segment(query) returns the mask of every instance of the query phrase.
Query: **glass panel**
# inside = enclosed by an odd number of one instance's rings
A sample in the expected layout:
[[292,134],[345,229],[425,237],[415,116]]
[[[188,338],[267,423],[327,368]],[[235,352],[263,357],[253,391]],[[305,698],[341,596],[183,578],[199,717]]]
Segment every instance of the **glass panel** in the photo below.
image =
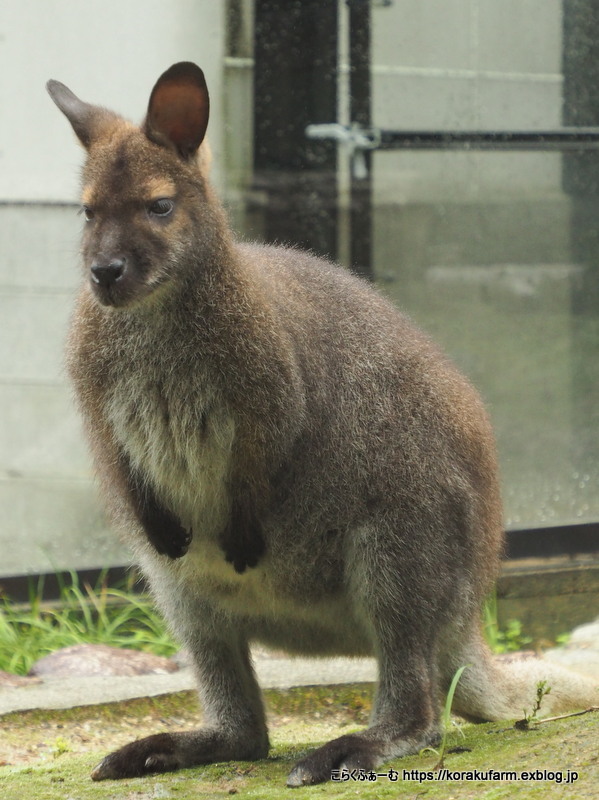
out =
[[[511,529],[599,519],[599,359],[599,304],[596,286],[599,154],[565,155],[558,153],[438,152],[376,152],[373,161],[374,273],[380,287],[440,341],[483,393],[495,422],[503,477],[507,527]],[[373,119],[378,127],[396,129],[555,129],[565,124],[599,124],[599,104],[589,110],[585,85],[596,86],[596,78],[582,76],[577,40],[597,14],[588,3],[577,3],[577,12],[564,21],[561,3],[536,0],[515,3],[439,1],[437,14],[416,0],[404,0],[372,11]]]
[[[456,197],[442,202],[415,198],[374,204],[375,276],[380,287],[439,340],[481,391],[488,404],[496,429],[503,477],[507,527],[529,527],[599,518],[599,411],[599,364],[597,358],[599,327],[597,308],[585,304],[586,267],[575,259],[571,242],[572,200],[563,194],[507,192],[505,196],[481,195],[479,199],[460,197],[456,180]],[[502,161],[519,157],[529,165],[531,156],[506,156],[494,153],[473,155],[447,153],[431,157],[443,166],[442,173],[498,169]],[[407,172],[416,172],[426,156],[404,153],[395,162]],[[555,155],[534,155],[536,162],[547,162],[548,174],[554,165]],[[388,161],[386,152],[375,157],[375,173]]]

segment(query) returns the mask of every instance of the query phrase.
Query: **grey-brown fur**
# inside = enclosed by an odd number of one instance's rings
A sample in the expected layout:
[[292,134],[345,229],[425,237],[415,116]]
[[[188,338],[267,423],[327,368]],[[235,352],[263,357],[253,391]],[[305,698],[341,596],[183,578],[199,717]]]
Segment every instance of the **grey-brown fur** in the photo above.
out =
[[105,495],[165,615],[194,658],[205,720],[198,732],[151,736],[106,757],[93,773],[95,779],[121,777],[227,759],[262,758],[268,753],[268,738],[260,694],[247,651],[252,639],[300,653],[377,654],[380,680],[372,723],[365,733],[341,737],[306,757],[289,775],[289,785],[320,782],[341,766],[371,768],[391,758],[414,752],[438,739],[439,700],[459,665],[470,664],[457,688],[456,707],[473,718],[492,719],[517,715],[534,703],[536,680],[547,677],[552,686],[546,709],[590,703],[592,685],[554,667],[498,668],[480,638],[479,607],[497,575],[502,529],[494,443],[489,421],[476,392],[432,342],[374,290],[340,268],[297,250],[236,243],[207,183],[200,145],[208,119],[208,99],[202,72],[192,64],[178,64],[158,80],[141,130],[105,110],[82,103],[63,85],[50,81],[49,90],[89,152],[83,175],[83,200],[88,218],[83,239],[84,279],[69,336],[68,363]]

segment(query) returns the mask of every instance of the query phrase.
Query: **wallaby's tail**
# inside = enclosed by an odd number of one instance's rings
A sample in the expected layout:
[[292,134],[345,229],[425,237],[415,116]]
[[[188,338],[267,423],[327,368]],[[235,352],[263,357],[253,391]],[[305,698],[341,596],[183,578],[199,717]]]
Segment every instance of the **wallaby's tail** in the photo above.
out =
[[478,627],[457,653],[453,651],[443,665],[443,679],[448,686],[456,669],[465,664],[471,665],[462,674],[454,696],[453,708],[455,712],[468,718],[489,721],[520,718],[532,712],[537,698],[537,687],[540,681],[545,681],[549,692],[542,700],[539,716],[547,716],[599,705],[599,680],[569,670],[542,658],[529,657],[498,658],[491,653]]

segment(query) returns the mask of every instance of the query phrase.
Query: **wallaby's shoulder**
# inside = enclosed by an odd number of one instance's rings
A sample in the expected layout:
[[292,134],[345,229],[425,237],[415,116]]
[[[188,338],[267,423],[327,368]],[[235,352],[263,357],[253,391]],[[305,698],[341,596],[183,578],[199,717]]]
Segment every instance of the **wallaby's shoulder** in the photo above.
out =
[[336,288],[341,294],[378,294],[374,288],[363,280],[355,276],[345,268],[326,258],[292,245],[277,245],[246,241],[236,243],[237,254],[241,261],[248,269],[262,273],[263,279],[274,285],[286,283],[287,285],[299,288],[304,287],[308,290],[318,291],[322,288],[328,290]]
[[317,312],[323,314],[325,319],[343,325],[371,324],[378,328],[415,328],[406,315],[384,297],[374,285],[355,275],[349,270],[325,258],[293,246],[272,245],[250,242],[237,243],[236,252],[242,268],[249,273],[261,288],[263,301],[299,317],[312,318]]

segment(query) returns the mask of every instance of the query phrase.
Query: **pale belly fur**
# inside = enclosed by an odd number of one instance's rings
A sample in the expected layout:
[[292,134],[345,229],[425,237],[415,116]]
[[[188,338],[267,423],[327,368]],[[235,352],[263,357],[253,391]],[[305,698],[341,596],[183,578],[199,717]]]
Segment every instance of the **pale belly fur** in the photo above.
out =
[[257,638],[285,647],[305,651],[308,640],[315,652],[365,652],[364,632],[359,630],[350,597],[339,581],[322,581],[317,557],[310,565],[305,558],[293,558],[292,545],[281,547],[281,538],[289,534],[272,529],[265,531],[272,543],[258,566],[238,574],[225,559],[217,539],[226,522],[230,507],[227,485],[235,428],[233,417],[211,397],[184,403],[181,387],[170,398],[164,387],[147,383],[140,385],[123,381],[111,394],[107,406],[108,416],[116,436],[135,468],[148,477],[161,502],[165,503],[194,534],[189,550],[183,558],[174,560],[156,553],[140,530],[126,533],[139,564],[149,579],[167,616],[174,617],[181,611],[169,609],[168,595],[179,595],[183,587],[190,604],[196,597],[198,606],[207,603],[230,616],[245,620]]

